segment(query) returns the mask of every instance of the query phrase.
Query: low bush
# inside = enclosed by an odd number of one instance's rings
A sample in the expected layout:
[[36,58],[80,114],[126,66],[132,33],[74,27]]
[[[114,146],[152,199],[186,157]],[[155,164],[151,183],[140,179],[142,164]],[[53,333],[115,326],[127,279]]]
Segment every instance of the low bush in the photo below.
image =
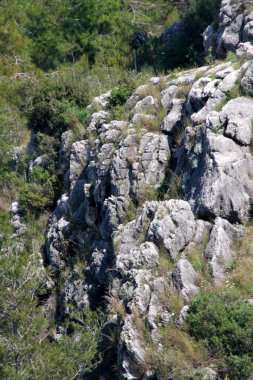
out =
[[253,371],[253,305],[238,299],[236,294],[232,294],[228,293],[220,294],[213,292],[199,294],[196,298],[190,305],[187,321],[189,325],[189,331],[194,337],[203,342],[209,351],[211,356],[219,359],[220,366],[220,370],[224,375],[228,374],[230,380],[246,380]]
[[114,107],[123,105],[133,92],[135,87],[135,83],[133,75],[129,75],[131,76],[126,76],[121,80],[119,82],[118,86],[112,90],[109,104],[109,108],[113,108]]
[[47,170],[38,166],[33,169],[29,179],[30,182],[23,184],[20,189],[20,202],[21,208],[24,213],[27,213],[27,211],[36,212],[42,211],[44,208],[49,207],[53,205],[56,197],[56,193],[57,177],[53,175]]

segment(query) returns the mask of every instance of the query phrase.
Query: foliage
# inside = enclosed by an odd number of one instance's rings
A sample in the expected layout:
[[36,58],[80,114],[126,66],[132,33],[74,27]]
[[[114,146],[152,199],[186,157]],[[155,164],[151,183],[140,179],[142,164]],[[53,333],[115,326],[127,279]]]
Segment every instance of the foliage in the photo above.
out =
[[198,376],[190,375],[190,373],[194,373],[194,366],[198,366],[205,362],[206,358],[206,352],[202,345],[197,343],[185,332],[179,328],[176,327],[170,323],[166,326],[159,328],[159,342],[162,346],[164,348],[158,351],[156,347],[147,333],[147,342],[145,342],[145,347],[148,353],[146,358],[147,364],[150,368],[155,369],[160,378],[167,378],[169,376],[176,380],[189,379],[198,379]]
[[119,83],[118,87],[114,88],[111,93],[109,106],[112,107],[123,105],[133,92],[133,91],[135,87],[135,82],[133,77],[125,77],[120,80]]
[[253,348],[253,306],[247,302],[238,300],[230,293],[219,294],[214,292],[204,293],[197,296],[195,300],[191,303],[187,319],[189,325],[190,333],[205,344],[211,355],[217,357],[222,364],[220,369],[227,373],[232,380],[240,380],[247,379],[249,375],[253,372],[253,362],[252,358]]
[[79,72],[72,72],[67,69],[59,73],[54,76],[50,76],[40,81],[32,93],[30,102],[27,106],[28,123],[28,127],[34,131],[44,133],[58,138],[62,133],[68,129],[78,130],[80,126],[84,124],[88,115],[85,108],[88,103],[88,96],[84,81],[82,78],[82,70]]
[[183,17],[181,26],[178,32],[168,44],[161,52],[161,59],[160,66],[164,68],[170,68],[194,65],[201,65],[204,61],[204,55],[202,39],[202,34],[208,25],[210,25],[218,15],[220,7],[220,0],[193,0],[189,9]]
[[29,211],[36,212],[41,211],[47,207],[52,206],[55,200],[55,190],[57,182],[57,178],[53,175],[47,170],[39,166],[34,167],[30,176],[30,182],[24,183],[20,190],[20,201],[21,209],[25,212]]
[[98,360],[97,353],[97,344],[99,336],[101,318],[100,313],[84,309],[80,312],[76,312],[76,320],[63,323],[61,336],[56,339],[57,327],[53,321],[45,318],[45,310],[42,303],[38,302],[37,291],[45,276],[40,263],[40,257],[34,249],[42,243],[41,237],[37,236],[46,226],[34,219],[28,227],[31,236],[27,238],[27,243],[32,239],[32,244],[26,244],[28,250],[22,251],[15,242],[9,239],[10,230],[6,226],[6,217],[0,213],[0,236],[4,235],[5,239],[1,239],[0,276],[0,355],[1,359],[0,370],[1,378],[14,380],[37,379],[48,380],[52,378],[58,380],[74,378],[80,379],[81,373],[85,373],[93,367],[95,358]]

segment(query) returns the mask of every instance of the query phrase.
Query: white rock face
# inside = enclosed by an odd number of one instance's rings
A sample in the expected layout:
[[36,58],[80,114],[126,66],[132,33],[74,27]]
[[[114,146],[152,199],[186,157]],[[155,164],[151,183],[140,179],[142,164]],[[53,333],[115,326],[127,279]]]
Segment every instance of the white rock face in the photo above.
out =
[[194,216],[187,202],[171,200],[160,204],[155,212],[153,221],[150,224],[147,236],[158,244],[162,244],[167,250],[169,255],[172,260],[176,259],[178,254],[193,238],[195,230],[195,223]]
[[21,220],[21,214],[20,203],[17,201],[16,201],[12,203],[10,209],[10,217],[11,215],[10,222],[12,227],[14,231],[14,237],[20,236],[24,234],[26,232],[27,228],[27,227]]
[[248,219],[251,208],[251,201],[253,194],[253,160],[252,156],[246,148],[241,147],[232,140],[219,134],[216,134],[203,127],[199,129],[196,133],[189,129],[186,132],[186,140],[185,142],[187,162],[184,178],[184,189],[186,198],[190,203],[195,211],[200,215],[213,215],[222,217],[234,222],[238,222],[242,223]]
[[205,250],[205,254],[210,263],[213,277],[216,282],[223,280],[230,264],[232,263],[233,254],[231,246],[232,240],[242,237],[243,231],[241,227],[231,225],[227,220],[222,219],[218,217],[216,218],[214,226],[211,233],[210,240]]
[[241,81],[241,86],[244,93],[249,96],[253,96],[253,77],[252,79],[253,71],[253,65],[251,64],[247,70]]
[[185,259],[181,259],[175,267],[172,274],[173,279],[173,283],[176,289],[181,292],[182,296],[183,296],[184,300],[188,301],[190,296],[196,295],[199,290],[198,286],[195,284],[197,280],[197,274],[191,264]]
[[253,111],[253,99],[243,97],[239,97],[230,101],[223,107],[222,111],[219,116],[221,121],[222,125],[225,125],[225,135],[231,138],[237,142],[242,145],[248,145],[251,143],[252,135]]

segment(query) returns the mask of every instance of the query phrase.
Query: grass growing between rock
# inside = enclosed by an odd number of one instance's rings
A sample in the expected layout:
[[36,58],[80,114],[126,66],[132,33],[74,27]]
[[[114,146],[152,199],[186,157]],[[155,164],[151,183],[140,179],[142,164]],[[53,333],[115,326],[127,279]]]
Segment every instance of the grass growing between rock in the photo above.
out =
[[205,236],[199,244],[192,250],[187,254],[187,259],[192,265],[194,269],[197,273],[198,275],[198,279],[197,284],[201,289],[205,289],[210,287],[211,279],[211,274],[209,265],[208,261],[205,257],[204,255],[205,253],[205,249],[208,243],[209,237]]
[[[172,376],[174,380],[191,379],[197,379],[198,377],[194,375],[194,368],[203,365],[207,359],[206,351],[201,343],[199,344],[185,332],[169,323],[167,326],[158,328],[158,345],[160,345],[159,349],[152,342],[151,338],[149,339],[147,344],[148,346],[147,363],[151,368],[156,370],[157,374],[163,379],[167,378],[168,376]],[[192,378],[190,375],[192,372]]]
[[233,264],[229,271],[227,282],[226,286],[236,290],[240,292],[242,298],[253,298],[253,283],[252,279],[253,269],[253,224],[251,223],[245,227],[244,237],[233,242],[233,249],[235,256]]

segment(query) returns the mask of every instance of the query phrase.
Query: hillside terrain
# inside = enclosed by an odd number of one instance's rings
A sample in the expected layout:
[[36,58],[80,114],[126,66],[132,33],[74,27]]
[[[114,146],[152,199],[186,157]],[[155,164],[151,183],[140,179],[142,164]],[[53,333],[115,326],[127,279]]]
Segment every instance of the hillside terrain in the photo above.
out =
[[[0,100],[1,107],[0,176],[0,378],[14,380],[42,379],[71,380],[77,379],[98,380],[128,379],[151,380],[253,380],[253,43],[253,0],[192,1],[186,2],[89,1],[27,2],[13,0],[2,3],[4,11],[0,16],[1,55]],[[141,24],[148,36],[148,42],[138,50],[140,73],[132,72],[133,60],[128,41],[140,30]]]

